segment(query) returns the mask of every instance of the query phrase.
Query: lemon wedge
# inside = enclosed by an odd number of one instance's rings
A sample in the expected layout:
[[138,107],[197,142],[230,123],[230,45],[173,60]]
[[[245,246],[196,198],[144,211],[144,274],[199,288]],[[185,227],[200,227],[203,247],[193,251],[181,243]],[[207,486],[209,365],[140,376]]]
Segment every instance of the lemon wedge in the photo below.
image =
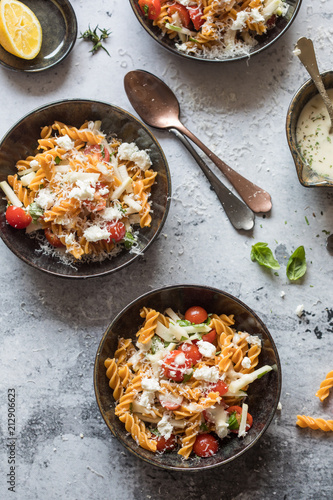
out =
[[40,51],[42,42],[42,28],[35,14],[24,4],[16,0],[0,0],[0,43],[6,51],[18,57],[29,60],[35,58]]

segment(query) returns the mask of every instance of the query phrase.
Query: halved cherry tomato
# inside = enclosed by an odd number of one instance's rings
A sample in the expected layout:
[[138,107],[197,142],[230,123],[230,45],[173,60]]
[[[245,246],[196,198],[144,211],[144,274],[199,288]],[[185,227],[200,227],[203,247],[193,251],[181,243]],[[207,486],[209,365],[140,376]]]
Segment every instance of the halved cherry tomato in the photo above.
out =
[[86,200],[82,203],[88,210],[92,212],[96,212],[102,210],[106,207],[106,198],[108,197],[108,193],[101,195],[99,191],[103,189],[108,186],[106,184],[101,182],[97,182],[95,191],[94,198],[93,200]]
[[202,323],[207,320],[208,316],[208,315],[205,309],[199,306],[194,306],[190,308],[185,312],[185,318],[186,320],[192,322],[190,323],[198,324]]
[[[166,355],[162,362],[162,370],[164,374],[167,378],[171,379],[177,382],[182,382],[184,378],[184,374],[187,369],[191,367],[191,360],[187,359],[183,351],[179,350],[175,350],[169,353],[171,354]],[[181,360],[179,357],[177,361],[177,356],[181,356]]]
[[219,380],[216,384],[212,385],[209,386],[209,392],[218,392],[220,395],[221,396],[225,395],[228,391],[228,387],[226,383],[225,385],[225,382],[221,380]]
[[21,207],[17,207],[12,205],[7,208],[6,213],[6,219],[8,223],[8,224],[15,228],[19,229],[23,229],[27,227],[32,221],[32,217]]
[[268,28],[272,28],[275,25],[276,21],[276,16],[274,13],[266,22],[266,24]]
[[172,4],[167,10],[168,15],[171,16],[176,13],[178,14],[182,25],[182,27],[189,29],[191,25],[191,20],[190,15],[188,11],[185,6],[178,4]]
[[216,330],[214,329],[212,330],[206,334],[205,333],[202,337],[202,340],[210,343],[214,343],[216,336]]
[[194,366],[202,357],[202,355],[200,352],[198,348],[195,344],[185,343],[184,343],[179,346],[179,350],[183,351],[187,359],[189,359]]
[[46,239],[47,239],[50,244],[54,247],[60,247],[64,246],[63,244],[57,235],[52,232],[49,228],[46,228],[44,231]]
[[124,237],[126,233],[126,229],[124,224],[120,221],[112,221],[108,223],[106,227],[110,234],[109,238],[106,241],[109,243],[111,243],[113,239],[116,243],[117,242],[121,241]]
[[191,20],[193,24],[196,31],[199,31],[201,27],[204,24],[205,20],[201,18],[203,17],[203,12],[201,8],[197,6],[195,7],[190,7],[190,5],[187,9]]
[[157,440],[157,451],[161,452],[170,451],[174,449],[176,445],[176,436],[172,434],[171,434],[170,438],[166,439],[162,436],[157,437],[156,442]]
[[94,154],[98,155],[98,159],[101,161],[109,162],[110,158],[110,154],[107,148],[106,148],[102,145],[101,144],[97,145],[87,146],[84,150],[85,155],[86,154],[90,154],[94,155]]
[[216,454],[218,450],[219,446],[218,440],[211,434],[204,433],[198,435],[193,446],[193,452],[200,457],[204,457],[204,458],[212,456]]
[[161,4],[160,0],[139,0],[139,2],[138,3],[143,14],[151,20],[156,20],[160,14],[161,10]]
[[[231,429],[230,428],[231,432],[238,434],[239,426],[241,419],[242,412],[242,408],[239,406],[231,406],[226,409],[226,410],[229,415],[233,414],[234,412],[238,423],[238,428],[236,429]],[[247,413],[246,428],[245,430],[247,431],[252,427],[253,421],[251,414]]]

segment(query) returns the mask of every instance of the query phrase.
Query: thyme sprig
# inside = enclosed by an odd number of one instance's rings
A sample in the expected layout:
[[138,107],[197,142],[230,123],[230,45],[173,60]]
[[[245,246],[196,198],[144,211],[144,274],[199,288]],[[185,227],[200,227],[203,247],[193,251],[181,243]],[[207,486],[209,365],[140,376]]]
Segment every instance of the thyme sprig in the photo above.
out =
[[[87,29],[84,33],[80,33],[81,36],[78,38],[90,41],[94,44],[92,50],[89,51],[92,53],[93,56],[101,47],[110,57],[110,55],[108,51],[105,47],[104,48],[103,41],[110,37],[111,31],[107,29],[102,29],[97,25],[93,31],[90,26],[90,24]],[[100,33],[100,36],[97,32],[98,29]]]

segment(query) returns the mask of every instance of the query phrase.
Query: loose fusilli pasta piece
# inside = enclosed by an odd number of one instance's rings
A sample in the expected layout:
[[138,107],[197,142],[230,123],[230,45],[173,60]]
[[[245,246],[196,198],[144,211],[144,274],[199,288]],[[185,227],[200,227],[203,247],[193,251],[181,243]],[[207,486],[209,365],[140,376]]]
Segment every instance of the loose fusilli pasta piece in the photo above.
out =
[[301,415],[297,415],[297,420],[296,424],[300,427],[304,428],[308,427],[314,430],[321,430],[326,432],[331,431],[333,431],[333,420],[326,420],[322,418],[314,418],[309,416]]
[[329,389],[333,387],[333,371],[330,371],[326,376],[326,378],[321,382],[320,387],[316,394],[317,398],[318,396],[321,402],[322,401],[329,396]]

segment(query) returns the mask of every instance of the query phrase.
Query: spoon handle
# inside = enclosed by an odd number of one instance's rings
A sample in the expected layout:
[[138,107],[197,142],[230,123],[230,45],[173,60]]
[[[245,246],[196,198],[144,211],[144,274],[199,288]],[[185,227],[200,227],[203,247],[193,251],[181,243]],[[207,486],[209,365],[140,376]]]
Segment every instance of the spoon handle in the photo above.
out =
[[328,111],[331,122],[331,128],[330,132],[332,132],[333,126],[333,105],[327,94],[321,77],[319,71],[315,53],[313,44],[312,40],[305,37],[301,37],[298,41],[295,47],[296,51],[296,54],[304,66],[307,70],[318,90],[323,99]]
[[194,142],[215,164],[230,182],[247,205],[255,212],[270,212],[272,206],[270,194],[265,191],[251,182],[235,171],[219,158],[206,146],[191,132],[180,122],[178,122],[176,128]]
[[233,194],[220,180],[211,170],[194,148],[192,146],[183,134],[176,129],[170,127],[169,131],[173,133],[180,140],[197,162],[200,167],[212,186],[224,209],[227,216],[234,227],[238,230],[242,229],[245,230],[249,230],[253,228],[254,224],[254,214],[249,207]]

